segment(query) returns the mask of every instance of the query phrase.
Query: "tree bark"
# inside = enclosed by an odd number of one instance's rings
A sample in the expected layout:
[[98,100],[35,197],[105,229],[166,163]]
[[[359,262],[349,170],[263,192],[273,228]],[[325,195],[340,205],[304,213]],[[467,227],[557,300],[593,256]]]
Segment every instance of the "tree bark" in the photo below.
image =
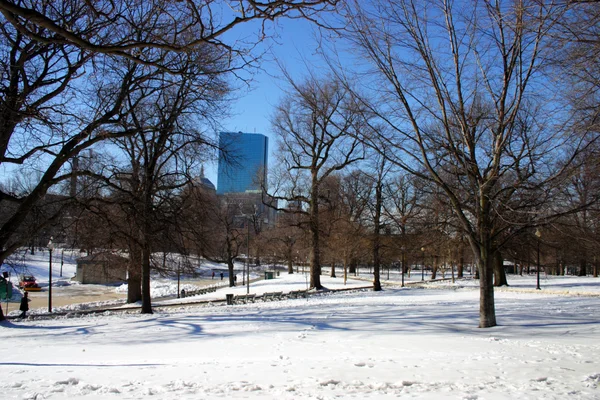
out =
[[459,264],[457,270],[457,277],[458,279],[463,278],[464,274],[464,258],[461,256],[459,260]]
[[319,222],[319,206],[318,201],[319,191],[319,187],[317,183],[317,178],[316,174],[313,174],[313,181],[311,191],[310,218],[311,243],[310,264],[310,283],[309,288],[319,290],[323,289],[320,279],[321,272],[320,257],[320,245]]
[[235,287],[235,275],[233,259],[230,257],[228,257],[227,262],[228,269],[228,273],[229,287]]
[[479,325],[480,328],[496,327],[495,307],[493,277],[493,261],[490,255],[491,246],[484,241],[479,247],[479,258],[477,268],[479,274],[480,290],[480,311],[479,316],[480,320]]
[[373,291],[382,291],[380,276],[380,269],[381,265],[380,252],[381,242],[380,238],[381,220],[382,198],[382,188],[381,179],[378,179],[375,186],[375,213],[373,223],[374,221],[373,248],[372,247],[373,255]]
[[493,254],[493,259],[494,281],[494,287],[508,286],[507,278],[503,264],[504,260],[500,251],[496,250]]
[[288,256],[287,263],[288,274],[292,274],[294,273],[293,266],[293,262],[291,254],[291,252]]
[[138,246],[134,246],[130,251],[130,256],[128,268],[128,280],[127,303],[136,303],[142,299],[141,284],[141,265],[142,253]]
[[349,270],[347,271],[351,274],[356,274],[357,268],[357,261],[355,258],[351,258],[349,265]]
[[585,258],[581,258],[580,261],[580,267],[578,272],[578,276],[586,276],[587,274],[587,259]]

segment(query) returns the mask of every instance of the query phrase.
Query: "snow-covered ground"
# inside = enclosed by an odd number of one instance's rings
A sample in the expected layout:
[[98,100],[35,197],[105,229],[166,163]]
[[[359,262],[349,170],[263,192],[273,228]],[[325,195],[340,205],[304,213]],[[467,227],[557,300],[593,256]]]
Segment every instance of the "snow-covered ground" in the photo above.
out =
[[[549,277],[542,281],[543,291],[535,291],[535,276],[512,279],[511,288],[496,291],[498,327],[478,330],[478,290],[468,281],[435,283],[436,290],[388,285],[383,292],[359,291],[322,295],[301,299],[243,305],[184,306],[173,308],[156,308],[153,315],[110,313],[72,318],[14,320],[0,325],[0,392],[3,399],[316,399],[354,398],[359,399],[415,398],[422,399],[600,399],[600,297],[586,294],[599,293],[600,278]],[[251,284],[251,291],[293,290],[307,287],[304,274],[282,275],[278,278]],[[325,287],[343,288],[343,279],[322,277]],[[222,298],[233,290],[225,287],[213,295]],[[359,287],[365,281],[348,281]],[[233,291],[246,292],[240,286]]]

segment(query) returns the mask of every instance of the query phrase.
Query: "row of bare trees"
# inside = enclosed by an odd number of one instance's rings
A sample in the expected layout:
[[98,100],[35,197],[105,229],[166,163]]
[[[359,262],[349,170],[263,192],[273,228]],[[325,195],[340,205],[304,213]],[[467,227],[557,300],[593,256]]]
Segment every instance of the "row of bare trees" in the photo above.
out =
[[[95,180],[104,180],[108,193],[102,194],[130,204],[132,227],[129,234],[132,254],[140,254],[143,312],[150,312],[148,261],[148,249],[156,205],[168,186],[181,186],[187,148],[213,144],[204,132],[181,126],[182,117],[194,112],[197,126],[207,126],[217,105],[230,93],[232,78],[250,79],[262,56],[256,47],[272,33],[269,22],[279,18],[302,18],[311,20],[334,5],[334,0],[299,1],[295,0],[260,1],[242,0],[227,3],[199,0],[176,2],[168,0],[91,2],[79,0],[42,1],[10,0],[0,3],[0,73],[2,77],[0,95],[0,166],[9,173],[37,170],[38,174],[29,174],[27,189],[16,191],[16,185],[4,185],[0,191],[3,213],[0,228],[0,263],[27,242],[33,233],[41,231],[60,216],[57,212],[41,220],[33,216],[57,186],[77,175],[96,175]],[[74,159],[86,149],[96,149],[105,145],[120,148],[126,155],[98,171],[84,171],[73,168]],[[255,23],[258,28],[254,33],[236,41],[238,27]],[[30,233],[23,232],[26,224]]]
[[[272,172],[268,199],[278,199],[288,233],[274,235],[273,243],[291,263],[295,247],[302,243],[309,252],[311,287],[319,289],[322,264],[340,262],[351,271],[366,248],[375,272],[375,289],[380,289],[381,265],[392,247],[416,258],[423,247],[434,255],[434,268],[440,267],[442,254],[467,247],[480,279],[480,327],[496,326],[493,283],[503,284],[501,255],[523,260],[533,245],[555,248],[563,266],[571,263],[569,247],[558,244],[565,235],[576,235],[586,252],[577,252],[581,271],[595,255],[598,187],[598,56],[600,7],[592,2],[414,0],[334,1],[235,1],[230,13],[215,13],[214,2],[198,1],[175,2],[158,0],[134,6],[121,2],[94,3],[66,0],[53,4],[24,1],[1,2],[3,44],[2,163],[39,168],[42,172],[29,190],[19,193],[2,189],[0,201],[14,205],[0,226],[0,261],[27,242],[26,224],[51,188],[74,175],[67,165],[79,152],[107,141],[120,151],[94,171],[75,171],[93,179],[96,194],[92,209],[108,201],[111,211],[120,206],[127,228],[118,229],[129,243],[133,269],[138,264],[144,312],[150,312],[149,277],[151,246],[166,229],[160,218],[178,222],[174,242],[188,252],[192,242],[198,254],[231,263],[242,247],[241,230],[255,213],[244,211],[245,225],[240,220],[236,205],[212,199],[199,217],[192,200],[191,171],[213,143],[203,131],[195,132],[192,125],[205,126],[230,88],[226,79],[231,73],[247,71],[256,61],[252,48],[264,38],[265,26],[254,42],[226,43],[224,34],[245,22],[287,16],[313,19],[317,13],[337,4],[337,12],[321,23],[330,42],[341,46],[325,55],[332,71],[299,80],[284,72],[290,89],[275,111],[272,127],[280,142],[278,167]],[[459,264],[466,255],[456,251],[451,260]],[[200,225],[187,227],[185,222],[197,217]],[[542,229],[542,239],[531,238],[534,230]],[[340,48],[350,45],[350,55]]]
[[[559,223],[573,218],[581,226],[589,226],[589,214],[599,199],[592,174],[597,174],[598,75],[589,71],[597,71],[599,7],[596,3],[486,0],[475,2],[448,1],[378,0],[368,3],[350,0],[341,6],[338,34],[352,46],[353,61],[336,51],[336,57],[326,54],[335,78],[315,85],[312,76],[305,85],[290,82],[294,99],[301,99],[305,108],[285,105],[278,110],[274,126],[283,143],[284,183],[276,187],[281,200],[304,202],[311,226],[311,286],[319,287],[320,250],[317,223],[322,181],[333,171],[349,167],[370,150],[381,159],[373,168],[374,195],[369,204],[372,221],[372,256],[375,267],[375,289],[379,288],[378,274],[382,201],[381,179],[390,165],[421,179],[445,212],[433,216],[442,233],[456,235],[468,243],[480,278],[480,327],[496,326],[493,283],[502,250],[534,228],[554,229]],[[331,100],[323,88],[338,87],[344,102]],[[339,105],[343,113],[314,101],[314,97],[327,104]],[[334,139],[340,141],[332,151],[322,145]],[[496,281],[504,278],[497,272]]]

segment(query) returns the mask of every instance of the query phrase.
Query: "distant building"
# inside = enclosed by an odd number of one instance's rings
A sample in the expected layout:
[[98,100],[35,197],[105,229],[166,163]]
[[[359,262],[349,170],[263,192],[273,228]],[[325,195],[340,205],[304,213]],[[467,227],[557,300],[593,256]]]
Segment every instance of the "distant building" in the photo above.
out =
[[76,275],[71,279],[84,284],[111,284],[127,282],[127,271],[128,259],[115,254],[107,253],[99,253],[77,259],[77,264]]
[[221,195],[231,193],[244,193],[248,192],[261,193],[261,182],[266,182],[268,158],[268,139],[265,135],[237,132],[220,132],[219,144],[220,150],[219,154],[218,171],[217,194]]
[[216,192],[216,189],[214,185],[209,179],[205,177],[204,167],[202,166],[200,174],[200,178],[196,179],[195,184],[199,187],[210,192]]
[[245,193],[228,193],[221,196],[223,202],[231,206],[230,208],[234,210],[237,217],[246,218],[252,218],[257,220],[262,225],[271,225],[275,223],[276,215],[275,209],[264,204],[263,201],[267,203],[271,202],[273,206],[277,205],[276,201],[267,195],[263,196],[262,193],[247,192]]

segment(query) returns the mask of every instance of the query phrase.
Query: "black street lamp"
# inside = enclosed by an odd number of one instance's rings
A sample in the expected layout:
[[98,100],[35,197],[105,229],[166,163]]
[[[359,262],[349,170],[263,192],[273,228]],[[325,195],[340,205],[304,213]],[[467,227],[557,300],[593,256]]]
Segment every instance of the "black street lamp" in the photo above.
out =
[[540,245],[541,231],[537,227],[535,234],[537,238],[537,269],[536,267],[537,273],[537,283],[536,290],[541,290],[540,283]]
[[54,247],[54,245],[52,241],[52,237],[51,237],[47,245],[47,247],[49,251],[49,273],[48,294],[48,312],[52,314],[52,254]]
[[425,261],[425,249],[423,246],[421,249],[423,257],[422,272],[422,281],[424,281],[424,277]]

